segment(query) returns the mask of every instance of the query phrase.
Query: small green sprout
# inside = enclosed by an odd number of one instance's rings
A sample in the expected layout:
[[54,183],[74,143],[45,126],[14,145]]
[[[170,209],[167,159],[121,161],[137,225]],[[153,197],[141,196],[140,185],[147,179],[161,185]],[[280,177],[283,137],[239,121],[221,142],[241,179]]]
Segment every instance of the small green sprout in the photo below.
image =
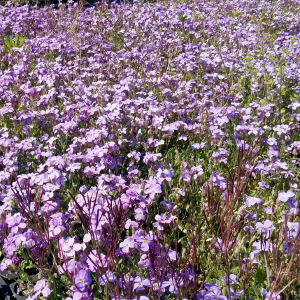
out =
[[25,38],[23,36],[23,38],[19,36],[16,33],[14,41],[12,38],[10,38],[6,37],[4,40],[4,50],[7,51],[11,50],[12,48],[17,47],[19,48],[22,47]]

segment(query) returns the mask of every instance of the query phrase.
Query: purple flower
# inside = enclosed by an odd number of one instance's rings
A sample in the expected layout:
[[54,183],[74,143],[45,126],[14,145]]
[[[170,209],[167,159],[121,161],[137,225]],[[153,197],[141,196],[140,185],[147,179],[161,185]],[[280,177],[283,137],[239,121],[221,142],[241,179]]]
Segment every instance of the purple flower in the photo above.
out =
[[74,283],[76,286],[80,291],[84,291],[86,288],[86,286],[90,285],[92,282],[91,278],[87,270],[82,269],[76,274],[75,275],[74,279]]
[[234,290],[230,288],[230,291],[231,299],[236,300],[240,300],[240,295],[241,297],[244,293],[244,290],[237,290],[235,293]]
[[186,183],[189,183],[191,180],[191,175],[189,171],[183,171],[182,174],[183,181]]
[[266,142],[268,145],[272,146],[276,146],[277,144],[277,139],[272,137],[270,138],[268,138]]
[[92,300],[93,293],[94,292],[90,289],[80,292],[78,291],[75,291],[73,296],[73,300]]
[[16,265],[20,264],[20,260],[19,257],[12,257],[12,259],[11,259],[13,264]]
[[281,124],[279,125],[275,125],[277,126],[273,127],[274,131],[276,131],[276,132],[279,136],[287,134],[287,133],[290,129],[290,127],[286,124]]
[[177,259],[177,252],[173,250],[169,249],[167,254],[170,259],[176,261]]
[[118,279],[119,286],[123,289],[127,288],[126,287],[126,284],[134,281],[134,278],[127,273],[127,274],[124,275],[126,276],[121,276],[123,277]]
[[147,252],[149,249],[149,244],[150,240],[149,239],[145,237],[142,237],[137,240],[140,244],[140,247],[143,252]]
[[[218,249],[224,253],[226,249],[226,246],[222,239],[218,238],[217,237],[217,242],[212,245],[217,249]],[[231,241],[229,241],[227,247],[227,251],[228,251],[232,248],[233,244],[237,241],[233,240]]]
[[125,240],[123,241],[125,242],[121,242],[119,246],[121,248],[122,252],[127,253],[129,253],[130,248],[135,248],[135,244],[134,241],[130,240],[131,239],[127,239]]
[[219,150],[218,151],[213,153],[212,156],[216,162],[220,161],[221,162],[227,163],[227,158],[229,155],[229,154],[227,150],[223,148],[219,148]]
[[76,172],[75,171],[80,169],[81,168],[81,164],[79,163],[71,163],[73,164],[69,164],[66,168],[66,171],[68,171],[72,173]]
[[6,259],[4,262],[0,263],[0,270],[3,271],[7,269],[8,267],[9,266],[14,263],[12,261],[11,259]]
[[246,199],[246,203],[247,207],[250,207],[254,205],[261,205],[262,203],[262,199],[258,198],[260,197],[255,197],[247,196]]
[[266,241],[262,241],[258,242],[254,242],[252,246],[253,246],[253,253],[256,254],[260,253],[261,251],[268,252],[270,248],[270,244]]
[[204,286],[207,290],[210,290],[210,288],[214,287],[218,288],[218,285],[216,283],[208,284],[210,283],[205,283]]
[[35,292],[36,296],[40,294],[41,294],[46,298],[50,295],[51,291],[50,286],[46,284],[48,280],[45,278],[41,278],[36,284],[34,287],[33,291]]
[[148,152],[146,152],[144,158],[143,157],[143,161],[145,164],[149,164],[151,162],[156,162],[158,158],[158,157],[162,157],[162,154],[160,153],[155,153],[155,154]]
[[145,214],[144,216],[145,211],[143,209],[139,208],[138,208],[136,209],[135,210],[135,219],[138,221],[145,220],[146,218]]
[[207,145],[203,142],[199,143],[196,143],[192,145],[192,149],[194,150],[198,150],[202,149]]
[[291,191],[287,191],[287,192],[282,191],[278,193],[278,200],[282,202],[287,202],[289,200],[294,199],[292,198],[296,195]]
[[178,195],[183,196],[185,196],[185,191],[184,190],[180,188],[176,188],[175,191]]
[[7,236],[7,237],[4,241],[4,243],[3,248],[5,252],[6,252],[8,257],[11,257],[17,249],[17,247],[15,243],[15,239],[12,233]]
[[264,297],[265,300],[278,300],[282,298],[278,295],[277,297],[275,292],[267,292],[267,290],[263,288],[262,287],[261,296]]
[[143,268],[144,269],[150,266],[150,261],[147,256],[147,254],[143,254],[140,259],[139,263],[138,264],[139,268]]
[[185,135],[181,135],[178,139],[178,140],[182,140],[186,141],[187,140],[187,136]]
[[259,187],[262,189],[269,189],[270,187],[267,183],[263,182],[258,182]]
[[212,174],[211,179],[215,187],[216,186],[220,187],[220,189],[226,189],[227,185],[226,180],[224,177],[220,176],[220,173],[218,172],[212,172]]
[[66,270],[72,275],[74,275],[75,271],[79,269],[80,269],[80,264],[73,259],[70,260],[66,263],[63,264],[63,267],[60,267],[59,272],[60,274],[64,274],[66,271]]
[[100,256],[98,255],[96,250],[92,250],[88,256],[87,261],[88,266],[89,264],[89,269],[91,272],[95,272],[99,267],[99,269],[103,268],[107,268],[108,264],[108,258],[102,253],[100,253]]
[[162,201],[158,204],[162,205],[165,204],[167,210],[171,211],[172,210],[174,206],[172,202],[169,200],[164,200],[166,201]]
[[170,224],[174,227],[177,227],[177,222],[176,224],[175,220],[177,217],[170,215],[172,216],[168,216],[164,213],[165,214],[157,215],[155,216],[155,220],[158,222],[154,222],[153,225],[153,226],[157,228],[157,230],[162,231],[164,228],[163,224]]
[[169,292],[172,293],[178,293],[178,285],[183,285],[183,280],[181,280],[179,284],[177,284],[175,279],[171,276],[170,277],[168,281],[164,281],[162,284],[162,288],[170,287],[169,288]]
[[237,279],[237,275],[233,274],[228,275],[230,276],[225,275],[225,276],[221,278],[221,282],[224,284],[227,284],[227,279],[229,278],[230,285],[231,284],[235,284]]
[[198,300],[205,300],[205,297],[208,292],[205,290],[201,290],[197,293],[196,298]]
[[106,271],[106,274],[101,276],[101,277],[98,278],[98,280],[100,285],[105,285],[106,281],[113,282],[118,278],[114,275],[114,272],[110,271]]
[[17,233],[22,229],[26,228],[26,224],[24,219],[20,214],[16,214],[12,216],[11,215],[7,215],[6,220],[6,224],[7,222],[8,227],[12,233]]
[[49,229],[50,237],[53,238],[58,236],[59,235],[66,229],[63,223],[62,216],[56,215],[58,216],[52,215],[52,219],[49,222],[50,227]]
[[268,292],[265,296],[265,300],[280,300],[281,298],[281,296],[280,295],[276,295],[276,293],[274,292]]
[[162,231],[164,228],[163,224],[165,223],[164,220],[165,220],[163,216],[159,215],[157,215],[156,214],[155,219],[157,222],[155,222],[154,221],[153,226],[156,227],[158,231]]
[[274,212],[274,208],[270,207],[265,207],[264,209],[267,215],[268,214],[272,214]]
[[139,225],[138,224],[137,222],[133,221],[130,219],[129,218],[126,222],[124,227],[126,228],[124,229],[128,229],[132,227],[136,229],[137,229]]
[[134,285],[133,290],[136,290],[136,292],[144,291],[145,290],[144,286],[148,286],[148,288],[151,284],[150,285],[150,280],[146,279],[142,280],[141,279],[138,275],[134,280]]
[[162,192],[161,187],[161,185],[157,183],[152,183],[150,186],[149,184],[145,191],[146,194],[149,194],[150,199],[154,199],[156,194]]
[[165,181],[170,182],[173,176],[173,175],[172,171],[167,169],[161,169],[160,167],[157,171],[157,173],[156,177],[159,183],[160,184],[161,184]]
[[251,252],[250,255],[250,261],[251,263],[260,264],[260,262],[256,257],[254,252]]
[[132,151],[126,155],[130,158],[132,157],[133,160],[138,161],[140,160],[141,154],[140,152]]
[[[27,300],[36,300],[37,298],[37,296],[35,295],[31,296],[30,296],[25,299]],[[65,299],[67,300],[71,300],[73,299],[69,297],[67,298]]]
[[209,288],[207,293],[205,294],[205,298],[203,299],[208,300],[216,300],[214,299],[221,300],[227,300],[227,297],[222,295],[221,296],[221,292],[218,287],[214,286],[213,286]]
[[290,211],[288,211],[292,214],[296,214],[295,215],[299,212],[298,205],[298,201],[296,200],[288,200],[286,203],[289,208],[290,206]]
[[266,234],[270,231],[275,229],[275,227],[271,221],[270,220],[266,220],[264,223],[258,222],[256,224],[256,229],[260,232]]
[[182,270],[181,273],[182,278],[189,280],[194,282],[195,280],[198,276],[195,272],[193,268],[186,268]]

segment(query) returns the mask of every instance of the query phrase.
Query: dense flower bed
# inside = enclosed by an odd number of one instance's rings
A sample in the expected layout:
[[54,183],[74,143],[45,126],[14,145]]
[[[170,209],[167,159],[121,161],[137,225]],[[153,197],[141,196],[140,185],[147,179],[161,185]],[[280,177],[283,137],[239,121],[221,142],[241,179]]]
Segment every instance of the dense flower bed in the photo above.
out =
[[[298,153],[300,149],[299,111],[300,0],[267,1],[259,0],[191,0],[162,2],[113,5],[109,10],[105,2],[83,11],[77,3],[61,4],[58,10],[48,7],[38,9],[27,6],[0,6],[0,184],[0,246],[2,258],[1,271],[18,273],[20,288],[29,299],[269,299],[299,299],[300,275],[299,263],[300,245],[299,214],[299,170]],[[38,269],[38,281],[26,281],[26,268]]]

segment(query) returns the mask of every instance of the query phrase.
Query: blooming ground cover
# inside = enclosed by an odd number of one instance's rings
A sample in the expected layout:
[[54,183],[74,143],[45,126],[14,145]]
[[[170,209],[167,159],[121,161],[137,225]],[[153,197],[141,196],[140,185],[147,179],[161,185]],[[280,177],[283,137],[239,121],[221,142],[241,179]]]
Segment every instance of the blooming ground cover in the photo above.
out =
[[[300,277],[299,183],[300,121],[299,85],[300,53],[300,0],[265,1],[261,0],[179,0],[166,2],[124,4],[108,6],[104,2],[82,11],[82,5],[72,2],[60,5],[58,10],[48,7],[38,9],[30,6],[0,6],[0,196],[1,270],[19,275],[19,287],[27,299],[223,299],[299,299]],[[38,281],[27,280],[27,268],[38,269]]]

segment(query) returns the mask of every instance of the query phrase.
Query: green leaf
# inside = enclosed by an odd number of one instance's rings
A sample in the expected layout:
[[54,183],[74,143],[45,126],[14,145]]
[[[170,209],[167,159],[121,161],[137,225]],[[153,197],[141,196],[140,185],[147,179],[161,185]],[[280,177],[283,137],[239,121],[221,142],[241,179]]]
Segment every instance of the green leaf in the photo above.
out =
[[4,50],[7,51],[13,48],[14,47],[21,47],[23,45],[24,41],[25,38],[23,37],[24,38],[19,37],[21,36],[15,35],[15,40],[11,39],[13,38],[7,38],[9,37],[4,38]]
[[19,47],[23,47],[22,46],[24,42],[25,38],[23,37],[19,42]]
[[299,99],[299,97],[295,91],[293,91],[291,92],[291,96],[290,96],[292,101],[300,100]]
[[15,45],[15,43],[13,39],[11,38],[8,39],[9,45],[12,49]]
[[286,94],[285,87],[286,86],[281,86],[279,90],[279,93],[283,96]]
[[[184,242],[184,241],[186,238],[186,236],[183,237],[178,240],[178,242],[179,244]],[[184,244],[186,244],[185,242]]]
[[255,282],[261,284],[265,283],[264,282],[264,275],[262,270],[260,269],[258,269],[255,275]]
[[27,279],[28,278],[28,274],[26,273],[22,273],[21,276],[22,279]]
[[19,37],[16,33],[15,38],[15,42],[14,42],[16,46],[19,44]]
[[187,16],[185,16],[179,13],[178,15],[179,19],[181,22],[185,22],[187,20]]
[[182,232],[187,233],[187,230],[180,225],[178,223],[178,230],[179,228]]

